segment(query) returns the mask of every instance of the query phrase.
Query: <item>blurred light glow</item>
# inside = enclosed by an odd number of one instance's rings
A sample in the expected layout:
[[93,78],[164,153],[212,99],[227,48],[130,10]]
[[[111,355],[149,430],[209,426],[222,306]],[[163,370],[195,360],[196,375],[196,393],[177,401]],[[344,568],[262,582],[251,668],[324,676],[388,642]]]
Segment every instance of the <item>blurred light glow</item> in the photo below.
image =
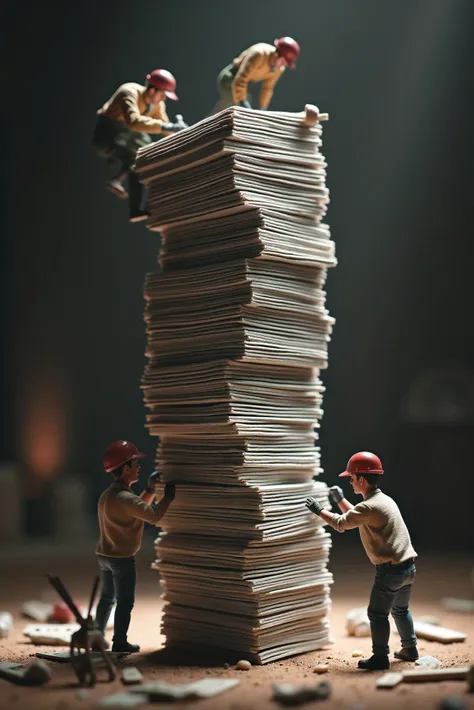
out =
[[31,474],[43,479],[53,478],[60,470],[65,462],[67,447],[67,430],[66,407],[64,390],[58,378],[51,377],[42,382],[26,399],[23,408],[20,448],[23,460],[27,466]]

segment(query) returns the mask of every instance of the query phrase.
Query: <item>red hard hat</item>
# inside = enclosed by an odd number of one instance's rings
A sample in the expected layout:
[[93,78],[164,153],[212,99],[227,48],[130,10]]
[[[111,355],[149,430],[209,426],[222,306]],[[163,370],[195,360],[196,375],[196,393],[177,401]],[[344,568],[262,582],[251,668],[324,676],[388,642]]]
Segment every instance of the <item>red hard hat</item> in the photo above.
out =
[[162,69],[157,69],[146,75],[146,79],[148,83],[155,88],[164,92],[168,99],[177,100],[178,98],[175,92],[176,86],[176,79],[169,71]]
[[352,474],[383,474],[384,472],[381,461],[378,456],[370,452],[364,451],[355,454],[349,459],[346,470],[339,475],[339,477],[348,477]]
[[275,39],[274,44],[277,48],[280,54],[286,61],[290,69],[295,69],[296,65],[295,63],[299,55],[300,51],[300,46],[293,38],[289,37],[282,37],[279,39]]
[[135,445],[131,442],[123,440],[117,440],[108,446],[103,456],[103,464],[106,472],[112,472],[120,467],[128,461],[132,459],[144,458],[147,454],[140,452]]

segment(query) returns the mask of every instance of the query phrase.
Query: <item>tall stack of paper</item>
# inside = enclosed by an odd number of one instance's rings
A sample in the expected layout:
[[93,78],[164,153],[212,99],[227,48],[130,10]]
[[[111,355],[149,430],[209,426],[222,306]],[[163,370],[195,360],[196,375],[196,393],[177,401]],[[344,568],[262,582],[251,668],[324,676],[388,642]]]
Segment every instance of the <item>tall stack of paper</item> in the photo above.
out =
[[331,538],[303,502],[310,495],[328,504],[327,485],[315,479],[321,473],[319,448],[315,446],[324,390],[318,372],[327,366],[327,347],[333,322],[325,306],[326,269],[337,264],[328,227],[321,223],[328,201],[320,124],[306,128],[298,114],[253,111],[235,106],[138,152],[136,171],[149,190],[149,228],[162,232],[161,273],[148,274],[145,287],[148,361],[142,384],[148,412],[147,425],[152,435],[160,437],[157,459],[165,480],[178,483],[176,498],[163,520],[163,533],[157,542],[157,560],[166,602],[162,626],[168,648],[222,649],[261,663],[319,648],[329,641],[328,613],[331,576],[327,569]]

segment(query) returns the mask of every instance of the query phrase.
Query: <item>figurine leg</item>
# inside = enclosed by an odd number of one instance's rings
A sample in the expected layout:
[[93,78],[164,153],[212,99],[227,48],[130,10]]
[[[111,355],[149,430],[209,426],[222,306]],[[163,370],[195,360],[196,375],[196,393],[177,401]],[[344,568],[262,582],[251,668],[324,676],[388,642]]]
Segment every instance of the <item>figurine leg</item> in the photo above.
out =
[[107,567],[107,562],[103,560],[101,556],[98,556],[98,561],[101,572],[101,594],[97,608],[95,621],[102,635],[105,636],[106,627],[113,606],[115,602],[115,590],[112,572]]
[[87,641],[84,657],[85,666],[86,670],[85,677],[89,676],[89,680],[88,685],[90,687],[94,687],[96,683],[96,674],[89,647],[89,643]]
[[116,677],[117,674],[116,669],[109,654],[108,654],[103,646],[100,649],[101,655],[106,667],[108,674],[109,681],[113,681]]
[[232,84],[237,71],[237,69],[232,63],[222,70],[218,77],[217,86],[220,98],[214,109],[213,113],[217,113],[217,112],[234,105],[235,103],[233,99]]

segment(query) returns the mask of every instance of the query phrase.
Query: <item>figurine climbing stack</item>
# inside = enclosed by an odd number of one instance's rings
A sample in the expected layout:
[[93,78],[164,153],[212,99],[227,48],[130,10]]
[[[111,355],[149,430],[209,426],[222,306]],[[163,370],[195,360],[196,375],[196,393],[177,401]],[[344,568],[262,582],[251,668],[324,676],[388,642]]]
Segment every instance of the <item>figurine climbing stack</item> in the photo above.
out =
[[309,495],[328,505],[328,486],[317,478],[321,471],[317,436],[324,390],[318,372],[327,366],[327,347],[333,322],[325,307],[324,285],[328,268],[335,265],[334,244],[323,220],[328,200],[324,159],[320,152],[322,124],[304,125],[304,114],[254,111],[235,106],[138,152],[136,167],[140,180],[149,186],[149,228],[162,233],[160,259],[162,273],[148,274],[145,287],[148,361],[142,382],[150,434],[161,438],[156,457],[165,481],[178,482],[176,498],[163,521],[163,532],[157,543],[157,560],[166,602],[162,627],[168,648],[217,649],[260,663],[319,648],[329,641],[328,611],[331,576],[327,569],[331,537],[304,504]]

